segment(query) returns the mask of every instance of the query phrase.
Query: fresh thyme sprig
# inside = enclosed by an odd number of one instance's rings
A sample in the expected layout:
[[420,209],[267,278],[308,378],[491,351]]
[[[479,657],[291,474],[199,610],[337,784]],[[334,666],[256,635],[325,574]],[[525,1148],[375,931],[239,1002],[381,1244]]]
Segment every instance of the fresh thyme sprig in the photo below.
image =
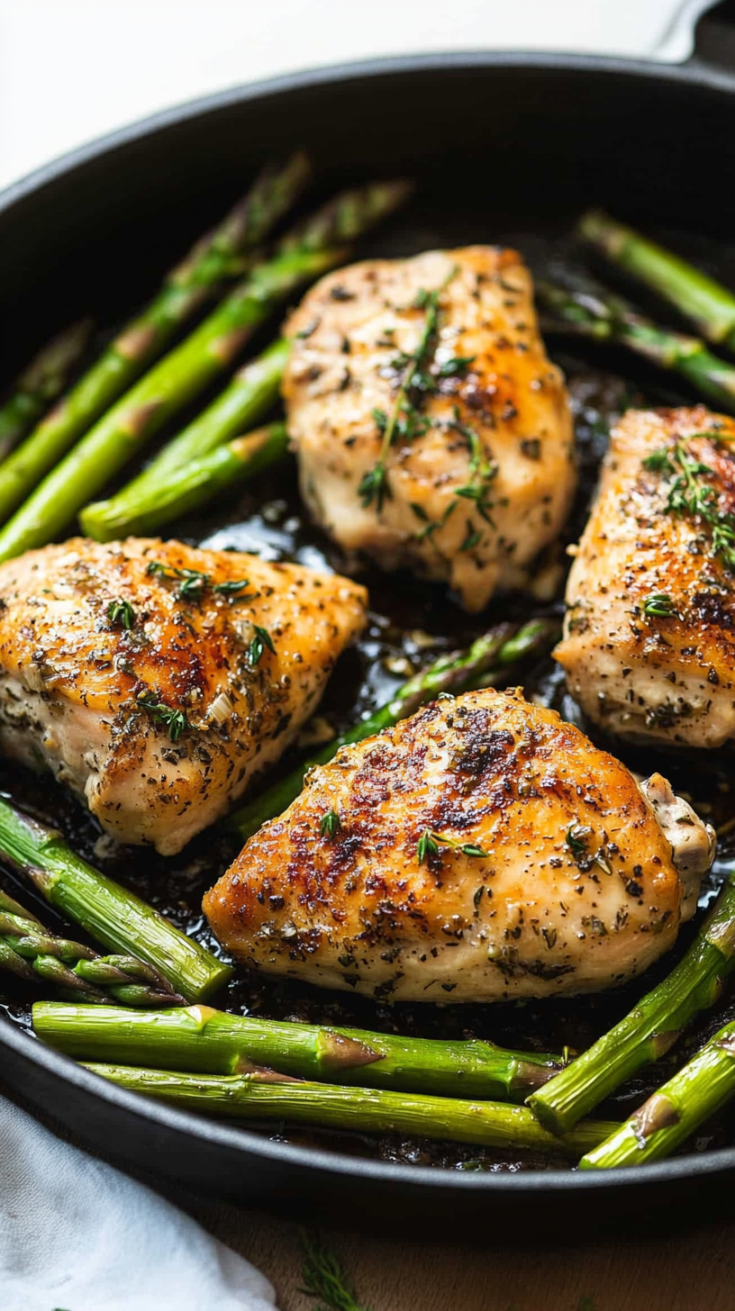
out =
[[148,563],[146,571],[147,575],[179,581],[175,594],[182,599],[200,601],[210,582],[210,576],[204,572],[170,566],[160,561],[153,560]]
[[137,705],[147,712],[152,718],[154,725],[165,727],[172,742],[177,742],[183,733],[191,727],[184,711],[170,706],[159,700],[154,691],[147,691],[140,694],[137,698]]
[[430,426],[430,421],[420,414],[416,402],[417,395],[427,395],[437,390],[438,380],[429,370],[439,318],[440,296],[457,270],[453,269],[441,286],[431,291],[419,290],[414,303],[415,307],[425,312],[424,325],[416,347],[412,353],[400,352],[392,361],[393,366],[400,371],[400,381],[390,415],[381,409],[373,410],[373,416],[382,438],[379,456],[374,466],[363,475],[358,491],[364,509],[374,503],[379,513],[391,493],[387,478],[387,456],[395,437],[401,436],[410,441],[425,434]]
[[425,863],[428,857],[438,855],[440,846],[445,846],[452,850],[456,850],[469,857],[488,858],[490,854],[478,845],[470,843],[463,843],[440,832],[426,828],[422,833],[417,844],[417,857],[419,864]]
[[[481,518],[492,527],[495,527],[491,515],[492,503],[489,498],[489,488],[498,473],[498,464],[488,458],[477,431],[462,422],[459,408],[455,405],[452,419],[445,423],[447,427],[459,433],[466,443],[469,454],[469,478],[467,483],[455,489],[440,519],[431,521],[423,507],[413,502],[411,507],[416,516],[424,522],[424,527],[415,534],[415,540],[422,541],[444,526],[461,502],[460,498],[474,503]],[[467,518],[465,536],[459,548],[462,553],[470,551],[480,544],[483,535],[471,518]]]
[[648,471],[661,473],[670,479],[665,507],[667,511],[678,516],[686,516],[699,521],[709,529],[712,554],[721,560],[728,571],[735,572],[735,514],[720,510],[716,489],[706,480],[715,476],[711,467],[690,454],[686,442],[698,437],[705,437],[715,441],[720,440],[720,435],[714,431],[692,434],[685,440],[679,440],[671,447],[659,448],[643,459],[643,467]]
[[178,581],[176,594],[179,598],[192,601],[200,601],[208,587],[215,594],[242,599],[239,595],[249,584],[249,579],[227,580],[213,585],[209,573],[167,565],[157,560],[149,561],[146,572],[150,575]]

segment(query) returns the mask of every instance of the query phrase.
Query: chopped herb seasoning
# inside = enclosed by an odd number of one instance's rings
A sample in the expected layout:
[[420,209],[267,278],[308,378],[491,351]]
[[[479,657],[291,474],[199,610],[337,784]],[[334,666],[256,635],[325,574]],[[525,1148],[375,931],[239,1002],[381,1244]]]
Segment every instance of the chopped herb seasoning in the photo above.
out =
[[649,596],[645,601],[642,608],[645,615],[651,617],[655,617],[668,618],[676,615],[676,611],[674,603],[671,597],[665,593],[656,593]]
[[210,582],[210,578],[208,574],[197,571],[169,566],[159,561],[154,560],[149,562],[146,571],[148,575],[155,576],[165,579],[178,580],[176,595],[182,599],[200,601]]
[[177,742],[183,733],[191,727],[184,712],[180,709],[176,709],[159,700],[153,691],[147,691],[137,696],[137,704],[151,716],[154,725],[165,727],[172,742]]
[[258,664],[266,648],[275,655],[275,647],[270,633],[264,628],[258,625],[254,625],[254,635],[249,646],[248,657],[250,664],[254,666]]
[[578,857],[585,855],[587,850],[587,842],[592,831],[590,827],[578,823],[574,823],[569,826],[566,833],[565,842],[573,856]]
[[381,409],[373,411],[373,417],[382,439],[379,456],[375,465],[363,475],[358,490],[364,509],[375,503],[378,514],[391,494],[387,478],[386,459],[395,438],[400,436],[409,442],[426,433],[431,423],[419,410],[420,398],[437,390],[437,378],[429,371],[438,325],[440,296],[457,269],[453,269],[440,287],[431,291],[419,290],[413,306],[425,312],[425,322],[416,347],[412,353],[399,352],[391,362],[392,367],[400,372],[399,386],[390,415]]
[[334,838],[340,831],[342,827],[341,821],[338,814],[334,809],[330,809],[321,817],[320,824],[320,835],[330,839]]
[[439,854],[439,846],[443,845],[468,857],[489,858],[489,853],[476,844],[465,843],[433,830],[425,829],[420,836],[417,846],[417,857],[419,864],[425,863],[428,856],[435,856]]
[[116,628],[121,628],[128,631],[132,630],[135,622],[135,612],[133,606],[129,601],[122,599],[115,599],[108,604],[106,614],[111,627]]
[[471,520],[466,520],[466,536],[460,546],[460,552],[468,552],[474,549],[480,542],[482,538],[482,533],[475,530]]
[[716,442],[721,440],[720,434],[713,431],[692,434],[686,440],[679,440],[671,447],[660,448],[643,459],[643,467],[648,471],[661,473],[670,479],[665,507],[668,512],[680,517],[686,516],[699,521],[709,529],[712,554],[721,560],[728,571],[735,572],[735,514],[720,511],[716,489],[706,481],[715,475],[711,467],[692,456],[685,443],[697,437],[706,437]]
[[213,585],[212,590],[215,594],[226,596],[236,596],[250,585],[248,579],[242,579],[240,580],[228,580]]

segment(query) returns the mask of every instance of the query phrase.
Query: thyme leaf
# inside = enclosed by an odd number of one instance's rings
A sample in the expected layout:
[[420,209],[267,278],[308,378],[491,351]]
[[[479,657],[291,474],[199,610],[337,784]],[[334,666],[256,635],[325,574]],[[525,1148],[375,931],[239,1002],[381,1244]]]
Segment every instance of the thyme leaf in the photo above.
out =
[[463,843],[459,840],[437,831],[425,828],[419,838],[416,852],[419,865],[425,863],[428,856],[437,856],[441,844],[468,857],[489,858],[489,853],[477,844],[469,843]]
[[320,835],[331,839],[335,837],[340,831],[342,827],[341,821],[338,814],[334,809],[330,809],[320,818]]
[[673,599],[667,593],[654,593],[647,597],[642,606],[643,613],[647,616],[654,617],[668,618],[676,615],[675,605]]
[[158,699],[154,691],[147,691],[137,696],[137,704],[151,716],[154,725],[165,727],[172,742],[177,742],[183,733],[191,727],[184,711],[170,706]]
[[587,850],[587,841],[592,831],[590,827],[574,822],[568,827],[565,838],[565,842],[573,856],[578,857],[585,855]]
[[200,601],[210,582],[210,575],[202,572],[168,565],[160,561],[153,560],[147,565],[146,574],[164,579],[177,580],[178,584],[176,595],[182,599]]
[[108,604],[106,614],[111,627],[116,628],[121,628],[127,631],[132,630],[135,622],[135,612],[133,606],[129,601],[117,598],[113,600]]
[[268,630],[258,625],[254,625],[254,635],[249,646],[248,655],[249,662],[253,666],[257,665],[263,654],[266,649],[275,655],[275,647],[271,636]]

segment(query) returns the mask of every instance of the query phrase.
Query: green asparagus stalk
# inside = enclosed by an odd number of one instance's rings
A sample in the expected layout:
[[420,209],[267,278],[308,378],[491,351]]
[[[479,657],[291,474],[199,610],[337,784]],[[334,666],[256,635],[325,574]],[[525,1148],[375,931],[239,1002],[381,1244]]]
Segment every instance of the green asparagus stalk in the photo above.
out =
[[141,1007],[170,1006],[185,1002],[157,970],[132,956],[118,955],[103,957],[89,947],[50,934],[39,920],[0,889],[0,968],[11,972],[27,982],[45,981],[53,985],[63,997],[89,1003],[99,1004],[113,1000],[125,1005]]
[[86,348],[92,328],[92,320],[85,319],[64,330],[41,350],[14,384],[10,394],[0,408],[0,461],[4,458],[45,412],[49,404],[59,396],[67,384],[68,376]]
[[115,952],[131,954],[160,971],[181,996],[190,1002],[203,1001],[225,984],[231,976],[231,969],[179,930],[142,900],[92,867],[74,853],[55,830],[50,829],[17,810],[7,801],[0,799],[0,856],[26,875],[39,893],[66,917],[83,927],[94,939]]
[[459,693],[480,684],[487,684],[491,677],[528,655],[541,651],[557,637],[557,626],[551,621],[540,619],[531,621],[515,632],[510,625],[499,625],[474,642],[466,652],[443,656],[399,688],[390,701],[342,735],[337,737],[320,751],[228,817],[225,823],[245,841],[268,820],[282,813],[299,794],[308,771],[331,760],[342,746],[361,741],[413,714],[419,707],[442,693]]
[[[183,343],[166,356],[109,410],[44,481],[0,532],[0,561],[49,542],[127,461],[139,452],[157,430],[229,367],[259,325],[289,295],[342,260],[348,251],[345,244],[377,219],[391,212],[408,195],[406,183],[374,183],[358,191],[344,193],[313,217],[312,224],[299,225],[300,244],[294,245],[291,237],[277,248],[274,258],[255,267],[248,276]],[[323,238],[331,244],[318,245]]]
[[582,1159],[579,1166],[585,1169],[606,1169],[664,1159],[669,1156],[707,1120],[735,1096],[735,1022],[725,1026],[669,1081],[648,1099],[630,1119],[618,1128],[612,1136]]
[[735,295],[685,260],[599,211],[592,211],[583,216],[579,228],[581,236],[614,264],[642,282],[656,292],[696,325],[698,331],[708,340],[735,350]]
[[181,1073],[126,1067],[115,1064],[90,1064],[88,1069],[124,1088],[170,1102],[182,1109],[250,1120],[284,1121],[346,1131],[411,1134],[432,1139],[462,1142],[503,1149],[527,1149],[544,1152],[561,1152],[576,1159],[612,1134],[617,1125],[594,1121],[583,1122],[562,1138],[547,1132],[527,1108],[488,1101],[475,1101],[299,1081],[266,1070],[226,1076]]
[[544,331],[566,331],[591,339],[623,347],[661,368],[678,374],[710,401],[730,412],[735,412],[735,368],[713,354],[701,340],[659,326],[638,313],[623,299],[596,288],[574,291],[547,283],[541,283],[538,288],[539,299],[559,317],[544,321]]
[[[152,531],[212,497],[221,488],[259,471],[250,467],[250,454],[257,446],[241,449],[239,436],[272,407],[278,397],[281,377],[288,353],[288,342],[279,340],[259,357],[242,368],[221,395],[177,437],[168,444],[144,471],[113,498],[88,505],[79,515],[83,532],[99,541],[111,541],[132,534]],[[222,445],[232,437],[236,438],[230,449]],[[273,449],[272,459],[281,453]],[[229,455],[219,455],[229,449]]]
[[305,155],[296,153],[281,170],[267,169],[258,177],[250,191],[218,228],[199,241],[182,263],[169,272],[156,298],[124,329],[54,411],[32,433],[0,471],[0,522],[4,521],[82,435],[123,394],[162,351],[174,335],[223,284],[242,274],[255,257],[254,251],[303,190],[311,171]]
[[644,997],[628,1015],[584,1053],[529,1098],[528,1102],[542,1124],[555,1133],[565,1132],[643,1066],[658,1059],[668,1051],[691,1019],[718,1000],[725,981],[735,968],[735,873],[733,869],[713,910],[679,964],[666,979]]
[[242,436],[184,467],[170,471],[160,486],[134,494],[131,488],[122,514],[119,503],[104,502],[89,506],[80,516],[83,532],[99,541],[110,541],[128,536],[156,534],[167,524],[192,511],[201,509],[220,492],[256,475],[284,458],[288,450],[288,432],[282,421]]
[[35,1004],[32,1018],[37,1036],[46,1043],[78,1059],[223,1075],[246,1072],[254,1066],[273,1068],[288,1075],[343,1084],[504,1101],[522,1100],[529,1090],[540,1086],[562,1066],[561,1057],[509,1051],[480,1040],[437,1041],[347,1028],[267,1020],[224,1013],[202,1005],[153,1015],[110,1007],[98,1008],[42,1002]]

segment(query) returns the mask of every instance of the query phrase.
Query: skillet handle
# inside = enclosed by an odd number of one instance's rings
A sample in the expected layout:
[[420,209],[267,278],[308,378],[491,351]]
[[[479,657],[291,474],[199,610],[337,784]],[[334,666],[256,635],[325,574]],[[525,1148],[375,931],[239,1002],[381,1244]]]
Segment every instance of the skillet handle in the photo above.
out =
[[721,0],[721,2],[701,13],[694,26],[694,51],[687,62],[689,66],[695,65],[701,68],[709,68],[735,75],[735,0]]

